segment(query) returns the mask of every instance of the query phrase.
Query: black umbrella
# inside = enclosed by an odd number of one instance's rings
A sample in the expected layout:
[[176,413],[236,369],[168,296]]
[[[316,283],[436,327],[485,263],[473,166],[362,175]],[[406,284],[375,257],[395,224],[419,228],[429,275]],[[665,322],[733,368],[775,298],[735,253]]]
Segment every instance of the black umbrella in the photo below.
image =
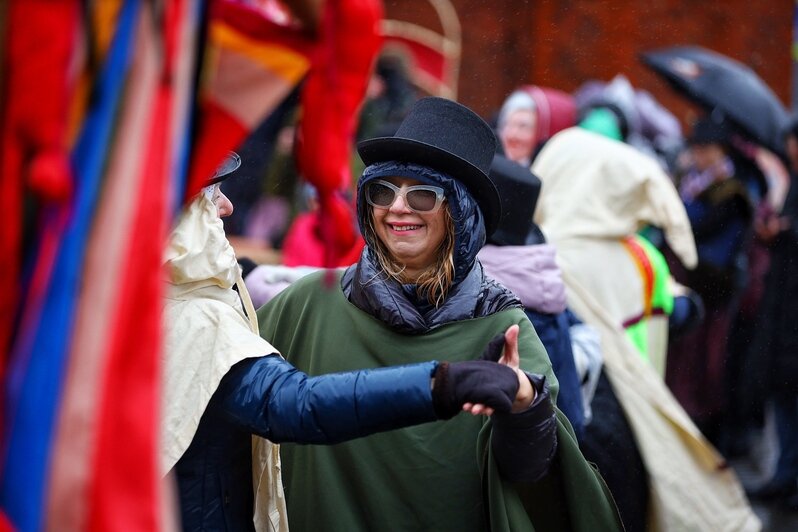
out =
[[697,46],[667,48],[644,53],[641,57],[643,62],[664,78],[675,88],[710,111],[719,110],[745,134],[758,143],[777,153],[783,153],[782,136],[788,121],[788,113],[779,99],[754,71],[741,63],[723,55]]

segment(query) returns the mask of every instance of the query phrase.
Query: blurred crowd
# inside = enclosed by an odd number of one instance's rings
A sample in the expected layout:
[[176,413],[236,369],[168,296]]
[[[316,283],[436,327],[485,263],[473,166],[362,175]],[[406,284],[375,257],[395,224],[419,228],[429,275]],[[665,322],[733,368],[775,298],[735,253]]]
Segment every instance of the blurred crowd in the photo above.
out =
[[[684,132],[678,119],[651,95],[620,75],[609,81],[589,80],[572,93],[549,87],[519,85],[487,119],[500,142],[492,176],[502,198],[503,224],[478,256],[488,274],[520,296],[550,356],[561,387],[558,404],[572,423],[584,455],[600,467],[630,531],[645,528],[648,476],[655,473],[638,423],[621,372],[605,354],[607,332],[596,325],[596,319],[613,332],[622,332],[676,400],[722,460],[750,456],[762,434],[770,411],[778,437],[778,459],[761,485],[744,486],[751,500],[777,501],[785,508],[798,512],[798,344],[798,332],[790,309],[798,299],[796,287],[798,188],[792,184],[798,169],[798,122],[792,121],[781,132],[781,147],[765,146],[719,108],[695,115]],[[289,98],[240,149],[244,162],[240,177],[224,185],[236,208],[224,225],[235,248],[256,308],[300,277],[321,266],[345,267],[357,262],[364,245],[362,238],[331,264],[326,262],[314,188],[303,180],[292,161],[297,98]],[[422,91],[413,85],[402,59],[388,55],[380,57],[359,117],[358,139],[392,136]],[[362,162],[353,154],[354,175],[363,171]],[[551,294],[568,291],[568,305]]]
[[[0,112],[3,128],[0,175],[11,198],[3,239],[0,339],[0,532],[7,530],[356,530],[759,531],[772,525],[770,514],[786,517],[788,530],[798,527],[798,275],[798,123],[753,69],[700,46],[673,46],[641,53],[640,61],[693,107],[678,117],[626,72],[560,87],[502,73],[501,95],[479,86],[463,99],[491,104],[476,111],[457,101],[463,36],[455,10],[433,1],[443,33],[385,16],[381,1],[217,0],[209,2],[59,2],[36,0],[0,7]],[[520,30],[498,35],[491,51],[479,40],[480,61],[502,59]],[[535,11],[535,22],[563,30],[548,8]]]

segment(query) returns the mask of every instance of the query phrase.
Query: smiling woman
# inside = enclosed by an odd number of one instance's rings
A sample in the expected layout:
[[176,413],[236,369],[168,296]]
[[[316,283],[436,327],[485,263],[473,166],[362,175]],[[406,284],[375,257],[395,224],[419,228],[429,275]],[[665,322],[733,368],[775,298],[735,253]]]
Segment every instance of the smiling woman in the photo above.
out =
[[273,442],[334,443],[380,431],[454,417],[461,409],[486,416],[494,409],[510,412],[515,402],[525,408],[531,399],[531,386],[522,389],[515,344],[509,345],[508,367],[488,361],[426,363],[309,378],[289,365],[258,333],[253,310],[234,252],[225,236],[221,219],[232,211],[233,205],[220,190],[220,183],[234,168],[218,175],[188,205],[170,236],[165,265],[170,275],[164,306],[163,395],[161,472],[176,481],[183,530],[287,530],[277,450]]
[[[464,361],[478,357],[484,344],[502,333],[508,341],[506,351],[520,356],[519,387],[519,394],[512,413],[493,415],[487,424],[476,418],[401,430],[327,448],[315,446],[283,446],[283,460],[291,529],[295,530],[456,530],[465,531],[521,529],[556,530],[612,530],[621,528],[614,506],[600,479],[579,453],[570,427],[553,406],[558,386],[545,351],[515,295],[485,275],[476,255],[500,218],[499,196],[487,173],[496,150],[496,138],[489,126],[469,109],[446,99],[430,98],[419,100],[394,136],[366,140],[357,147],[366,167],[357,185],[357,216],[367,246],[358,262],[341,274],[339,284],[331,289],[322,274],[305,276],[257,311],[262,333],[294,365],[313,374],[336,373],[351,367],[373,367],[422,361],[432,353],[446,353],[450,359]],[[525,502],[512,492],[516,489],[506,482],[517,482]]]

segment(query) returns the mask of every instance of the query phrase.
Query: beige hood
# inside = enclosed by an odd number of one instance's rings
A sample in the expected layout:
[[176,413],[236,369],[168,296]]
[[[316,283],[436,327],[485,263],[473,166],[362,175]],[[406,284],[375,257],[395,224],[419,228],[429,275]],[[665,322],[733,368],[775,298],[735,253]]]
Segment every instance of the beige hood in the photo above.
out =
[[652,224],[663,229],[670,247],[688,268],[694,267],[697,261],[697,254],[689,220],[684,207],[672,182],[655,160],[627,145],[579,128],[569,128],[552,137],[536,159],[531,169],[544,183],[535,213],[535,219],[549,240],[556,242],[576,238],[598,238],[617,239],[634,233],[646,224]]
[[[276,349],[259,336],[255,312],[241,277],[235,254],[225,236],[222,223],[213,204],[204,194],[200,194],[184,211],[171,235],[165,259],[170,278],[164,309],[165,342],[163,354],[163,377],[160,472],[164,476],[170,471],[189,446],[205,409],[222,378],[233,365],[242,360],[277,353]],[[256,496],[255,523],[258,530],[278,530],[287,528],[279,465],[279,448],[260,438],[253,438],[253,478]],[[239,292],[232,289],[237,283]]]

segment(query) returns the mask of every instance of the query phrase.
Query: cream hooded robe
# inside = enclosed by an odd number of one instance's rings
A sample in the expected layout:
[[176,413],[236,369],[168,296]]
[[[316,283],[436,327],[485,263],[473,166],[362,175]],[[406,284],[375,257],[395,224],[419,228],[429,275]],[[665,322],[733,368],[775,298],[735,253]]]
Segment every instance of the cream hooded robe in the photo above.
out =
[[[164,310],[165,344],[163,353],[161,447],[161,475],[166,476],[189,446],[205,409],[222,378],[233,365],[245,359],[277,353],[276,349],[259,336],[255,312],[241,277],[235,254],[225,236],[222,223],[212,202],[201,193],[185,210],[171,235],[165,259],[170,277]],[[284,497],[280,472],[279,447],[262,438],[253,437],[253,490],[255,495],[254,522],[256,530],[284,531],[288,529]],[[237,284],[241,297],[231,288]]]
[[546,144],[531,169],[544,182],[534,218],[550,242],[556,247],[570,307],[580,318],[600,331],[606,371],[632,428],[650,479],[649,529],[661,531],[715,531],[760,530],[760,523],[748,504],[738,480],[724,460],[703,436],[671,393],[653,366],[642,359],[621,326],[625,317],[639,313],[643,304],[643,286],[634,261],[620,240],[649,223],[663,229],[669,245],[687,267],[693,267],[696,262],[696,249],[685,210],[671,181],[655,161],[627,145],[578,128],[570,128],[556,135]]

